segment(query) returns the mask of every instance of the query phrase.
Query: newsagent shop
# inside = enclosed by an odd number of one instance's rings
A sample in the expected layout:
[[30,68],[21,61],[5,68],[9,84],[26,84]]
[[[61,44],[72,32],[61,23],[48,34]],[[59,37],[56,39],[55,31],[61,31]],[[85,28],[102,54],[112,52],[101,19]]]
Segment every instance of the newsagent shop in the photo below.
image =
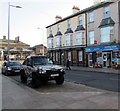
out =
[[113,45],[101,46],[87,47],[85,50],[85,51],[87,55],[88,59],[87,64],[88,62],[88,67],[96,67],[107,68],[112,67],[117,64],[120,64],[119,61],[120,63],[120,44],[115,44]]

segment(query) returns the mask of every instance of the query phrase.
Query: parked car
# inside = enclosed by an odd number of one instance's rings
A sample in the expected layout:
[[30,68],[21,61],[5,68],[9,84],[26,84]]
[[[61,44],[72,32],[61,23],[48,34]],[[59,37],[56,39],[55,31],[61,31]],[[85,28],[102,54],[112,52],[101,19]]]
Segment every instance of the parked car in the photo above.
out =
[[65,68],[59,65],[54,65],[50,59],[48,57],[44,56],[28,56],[23,63],[23,66],[24,70],[21,74],[20,76],[21,78],[21,82],[25,83],[28,82],[26,83],[31,83],[33,87],[39,87],[41,83],[46,82],[48,82],[50,80],[55,80],[58,85],[63,84],[64,82],[64,80]]
[[12,75],[20,74],[20,73],[23,68],[21,63],[17,61],[5,61],[2,66],[2,74],[3,74],[7,75],[5,76]]

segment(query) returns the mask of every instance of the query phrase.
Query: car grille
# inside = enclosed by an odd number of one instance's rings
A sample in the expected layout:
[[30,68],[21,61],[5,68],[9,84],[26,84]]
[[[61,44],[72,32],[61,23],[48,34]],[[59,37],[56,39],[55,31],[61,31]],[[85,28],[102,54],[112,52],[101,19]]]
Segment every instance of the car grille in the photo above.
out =
[[59,70],[47,70],[46,73],[49,74],[58,74],[59,72]]

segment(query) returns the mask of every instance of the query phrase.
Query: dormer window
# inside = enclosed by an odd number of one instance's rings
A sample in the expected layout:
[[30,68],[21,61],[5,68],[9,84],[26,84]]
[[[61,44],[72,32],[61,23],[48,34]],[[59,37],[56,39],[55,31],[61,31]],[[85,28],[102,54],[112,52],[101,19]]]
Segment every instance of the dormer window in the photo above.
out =
[[83,25],[82,21],[83,22],[82,20],[82,16],[79,16],[78,19],[78,23],[79,25]]
[[70,28],[70,20],[68,20],[67,23],[67,28]]
[[59,33],[60,30],[60,25],[59,23],[57,29]]
[[111,17],[110,16],[110,6],[106,6],[108,7],[104,7],[104,19]]

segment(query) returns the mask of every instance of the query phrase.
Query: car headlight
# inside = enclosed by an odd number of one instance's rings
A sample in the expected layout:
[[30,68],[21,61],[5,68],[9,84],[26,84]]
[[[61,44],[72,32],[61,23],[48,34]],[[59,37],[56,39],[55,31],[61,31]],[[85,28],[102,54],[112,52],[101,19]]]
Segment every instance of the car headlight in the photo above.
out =
[[46,70],[40,69],[39,72],[41,74],[45,74],[46,72]]
[[12,70],[9,66],[7,69],[8,70],[10,70],[8,71]]
[[65,70],[64,69],[60,69],[60,72],[64,72]]

